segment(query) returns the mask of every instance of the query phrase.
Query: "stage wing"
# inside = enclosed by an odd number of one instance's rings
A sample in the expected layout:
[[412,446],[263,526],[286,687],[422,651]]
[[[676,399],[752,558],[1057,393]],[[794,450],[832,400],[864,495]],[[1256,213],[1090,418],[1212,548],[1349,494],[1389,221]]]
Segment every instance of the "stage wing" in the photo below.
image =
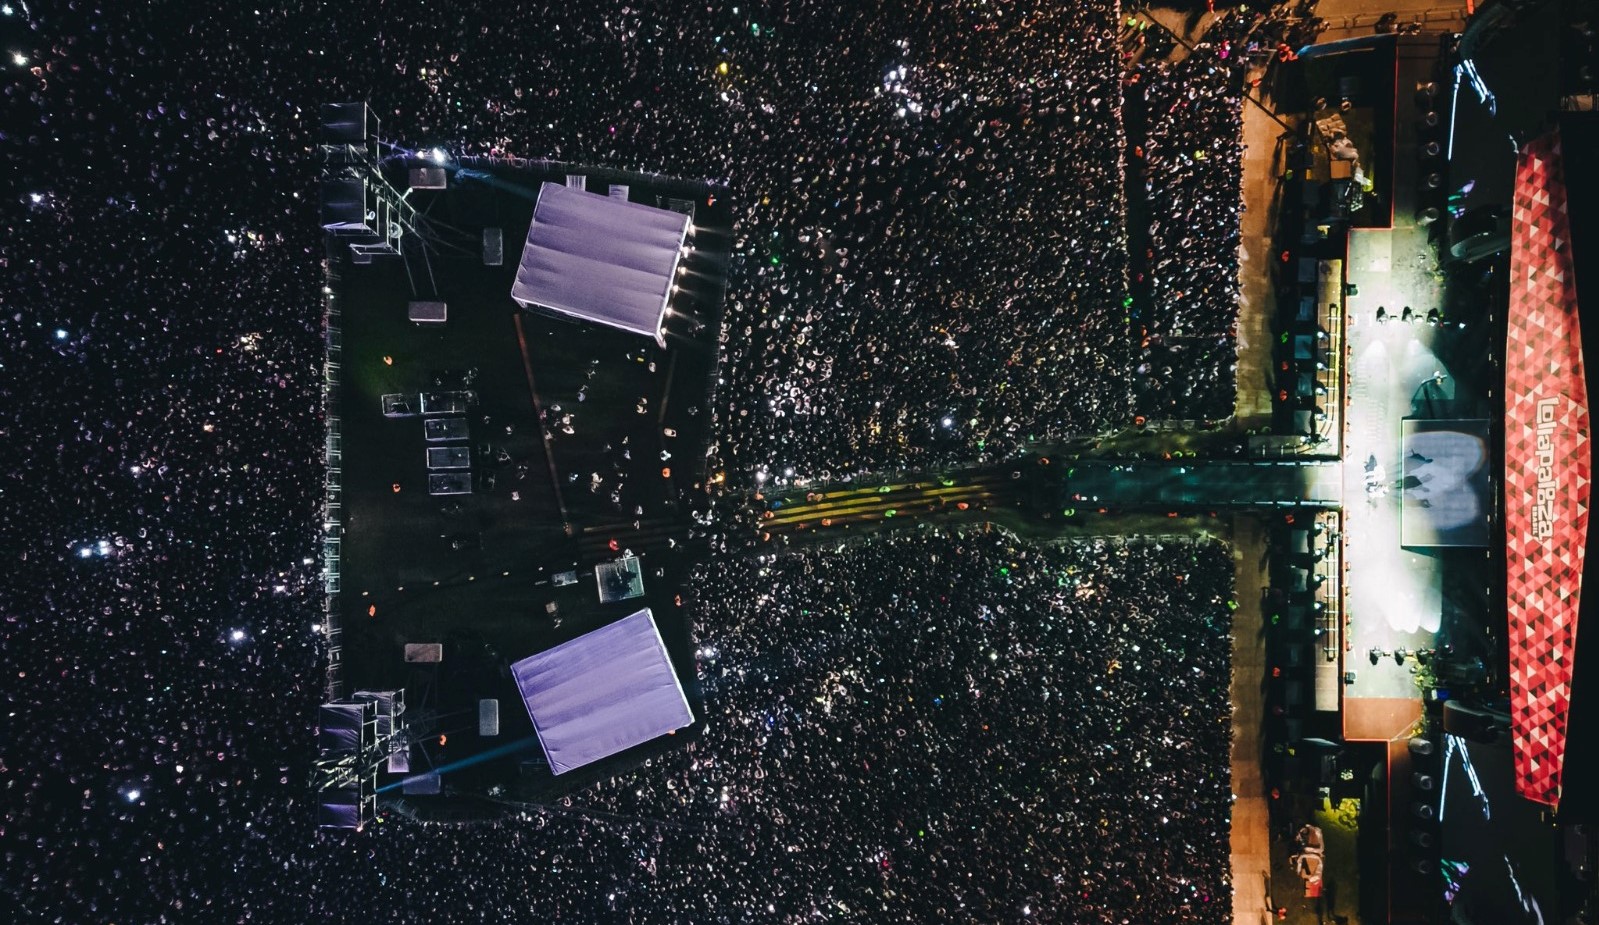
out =
[[562,774],[693,723],[693,715],[650,611],[646,609],[512,665],[512,672],[554,773]]
[[1511,675],[1512,734],[1518,790],[1526,798],[1552,805],[1559,802],[1587,530],[1591,466],[1589,420],[1567,202],[1559,135],[1552,133],[1527,144],[1518,160],[1512,231],[1511,290],[1506,359],[1505,524],[1507,543],[1507,610]]
[[689,216],[546,182],[542,185],[512,292],[513,299],[525,307],[536,306],[648,336],[664,344],[661,329],[682,247],[689,228]]

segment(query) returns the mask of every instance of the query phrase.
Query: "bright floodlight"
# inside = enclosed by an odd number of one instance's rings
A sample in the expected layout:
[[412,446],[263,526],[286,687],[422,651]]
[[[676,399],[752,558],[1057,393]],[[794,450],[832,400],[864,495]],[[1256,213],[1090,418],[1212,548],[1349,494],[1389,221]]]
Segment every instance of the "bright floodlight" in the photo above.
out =
[[43,201],[44,197],[42,193],[35,192],[30,194],[30,201],[37,204]]
[[58,340],[65,340],[68,336],[68,332],[64,329],[58,329],[55,330],[55,335]]
[[433,161],[437,164],[444,164],[447,156],[447,154],[442,148],[436,147],[431,150],[430,155]]
[[237,642],[242,641],[245,637],[244,631],[240,629],[236,629],[232,631],[231,636],[232,641]]
[[27,64],[28,60],[24,55],[19,52],[14,52],[12,57],[15,64],[19,66],[23,66]]
[[85,558],[91,557],[93,553],[93,549],[89,547],[82,547],[79,551],[80,557]]
[[138,801],[142,795],[142,791],[136,788],[128,790],[125,794],[126,800],[131,803]]
[[951,417],[944,417],[941,423],[944,427],[948,428],[953,426],[954,422]]

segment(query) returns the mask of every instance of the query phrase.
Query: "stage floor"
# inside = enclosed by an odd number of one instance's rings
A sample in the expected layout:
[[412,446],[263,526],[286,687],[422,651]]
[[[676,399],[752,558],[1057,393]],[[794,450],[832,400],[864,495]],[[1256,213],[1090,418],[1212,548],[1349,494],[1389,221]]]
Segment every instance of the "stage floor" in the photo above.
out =
[[[1355,682],[1346,686],[1346,732],[1360,732],[1360,738],[1388,737],[1404,731],[1362,721],[1358,730],[1349,730],[1350,699],[1375,698],[1419,699],[1420,693],[1409,671],[1414,661],[1401,666],[1388,656],[1371,665],[1368,651],[1433,647],[1442,616],[1442,566],[1429,552],[1407,550],[1401,546],[1402,491],[1396,489],[1403,470],[1402,420],[1454,405],[1455,382],[1434,345],[1443,329],[1425,322],[1429,309],[1442,309],[1442,288],[1430,272],[1433,265],[1425,229],[1402,225],[1394,229],[1352,230],[1348,244],[1347,280],[1359,293],[1346,299],[1347,377],[1344,450],[1345,525],[1343,543],[1347,573],[1345,670],[1354,672]],[[1377,712],[1398,722],[1402,713],[1384,709]],[[1406,308],[1419,321],[1401,320]],[[1389,318],[1377,322],[1379,306]]]
[[[330,412],[339,415],[342,498],[340,617],[344,690],[405,688],[412,723],[441,735],[418,736],[411,768],[472,765],[451,775],[452,785],[464,793],[499,783],[539,788],[532,796],[570,790],[686,740],[660,740],[553,782],[540,765],[531,722],[508,673],[508,664],[648,606],[656,613],[664,640],[697,708],[692,645],[677,597],[692,560],[686,535],[702,502],[708,400],[719,320],[720,277],[686,284],[677,304],[708,322],[696,338],[672,333],[664,350],[647,337],[518,309],[508,296],[533,203],[499,188],[454,187],[434,195],[432,208],[459,228],[501,227],[514,248],[502,266],[485,266],[479,254],[444,251],[433,258],[426,296],[449,303],[447,324],[418,325],[407,317],[412,281],[398,258],[354,266],[342,252],[334,290],[341,309],[342,367]],[[421,417],[386,417],[379,396],[468,387],[476,395],[461,419],[469,438],[448,443],[467,452],[472,493],[445,497],[429,494],[428,446]],[[628,601],[602,601],[593,568],[626,552],[637,555],[643,575],[644,596]],[[701,266],[714,257],[724,269],[730,212],[720,205],[699,210]],[[481,699],[499,699],[502,724],[498,736],[475,735],[471,721]],[[441,664],[408,664],[401,655],[407,643],[441,643]],[[474,760],[482,754],[498,755],[520,740],[527,746],[492,762]],[[635,183],[635,196],[655,194]],[[575,572],[572,585],[556,576]]]

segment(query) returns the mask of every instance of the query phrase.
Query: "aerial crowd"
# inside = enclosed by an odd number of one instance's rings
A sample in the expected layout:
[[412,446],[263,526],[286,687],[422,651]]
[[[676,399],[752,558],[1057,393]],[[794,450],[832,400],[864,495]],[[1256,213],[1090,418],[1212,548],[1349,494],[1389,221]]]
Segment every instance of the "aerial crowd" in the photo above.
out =
[[1232,920],[1229,856],[1231,558],[1219,544],[1174,539],[1036,544],[1004,532],[928,529],[837,546],[708,564],[696,574],[693,613],[706,728],[686,746],[557,803],[524,806],[516,817],[486,826],[442,826],[391,816],[365,837],[327,845],[313,866],[320,879],[272,909],[335,912],[342,921],[515,920],[519,915],[558,920],[654,923],[1019,921],[1220,923]]
[[1128,93],[1138,93],[1148,122],[1141,145],[1135,145],[1135,171],[1147,196],[1147,248],[1136,285],[1149,295],[1147,315],[1140,318],[1142,336],[1134,381],[1136,408],[1149,419],[1221,420],[1232,413],[1237,387],[1237,323],[1240,302],[1239,253],[1241,231],[1242,107],[1251,50],[1250,31],[1258,17],[1245,11],[1232,11],[1206,31],[1207,42],[1179,61],[1143,61],[1130,74]]
[[[713,409],[718,440],[713,457],[735,485],[792,479],[833,480],[871,471],[1002,458],[1022,446],[1122,427],[1135,416],[1215,420],[1229,413],[1234,379],[1240,110],[1251,14],[1226,16],[1194,58],[1160,73],[1151,92],[1190,102],[1165,107],[1148,140],[1126,137],[1121,116],[1125,77],[1115,4],[954,4],[875,0],[849,4],[806,3],[657,10],[626,5],[592,17],[547,10],[539,28],[552,42],[533,43],[477,6],[441,21],[424,16],[386,24],[377,40],[388,69],[352,68],[372,82],[348,84],[353,95],[371,99],[415,148],[552,159],[719,181],[735,203],[735,239],[720,346],[724,369]],[[1128,191],[1145,200],[1161,268],[1157,314],[1142,330],[1129,316]],[[1151,187],[1127,183],[1128,152],[1149,148]]]
[[[416,2],[401,10],[377,0],[184,9],[70,0],[49,7],[13,2],[0,11],[7,70],[0,105],[0,158],[11,181],[0,218],[0,430],[9,438],[0,532],[12,569],[0,639],[6,655],[1,897],[21,921],[272,921],[515,918],[531,906],[575,918],[661,921],[672,897],[728,922],[828,908],[843,920],[1040,917],[1082,922],[1108,908],[1136,920],[1219,921],[1225,908],[1225,612],[1231,572],[1215,549],[1112,545],[1052,548],[949,535],[883,541],[841,554],[706,564],[697,602],[710,726],[692,748],[574,800],[574,812],[448,834],[391,819],[371,839],[319,840],[311,829],[309,746],[323,668],[321,560],[323,243],[317,225],[316,104],[369,99],[393,139],[465,153],[502,153],[719,179],[739,205],[715,430],[720,461],[752,475],[838,477],[875,468],[1002,456],[1025,443],[1124,423],[1154,375],[1168,416],[1207,416],[1214,390],[1171,386],[1230,374],[1229,319],[1182,319],[1223,349],[1181,351],[1142,371],[1129,329],[1120,72],[1113,4],[792,3],[683,7]],[[1231,137],[1155,195],[1195,214],[1162,224],[1161,245],[1226,266]],[[1227,279],[1181,280],[1169,269],[1170,303],[1228,316]],[[1176,160],[1192,141],[1173,129],[1151,155]],[[1219,114],[1234,85],[1201,91]],[[1141,741],[1154,716],[1171,745]],[[1210,113],[1192,132],[1233,131]]]

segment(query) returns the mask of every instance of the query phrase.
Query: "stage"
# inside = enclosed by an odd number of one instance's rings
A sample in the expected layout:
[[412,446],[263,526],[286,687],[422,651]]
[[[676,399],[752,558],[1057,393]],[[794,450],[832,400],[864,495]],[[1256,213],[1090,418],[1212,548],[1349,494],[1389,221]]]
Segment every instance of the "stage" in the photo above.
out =
[[1344,413],[1344,455],[1345,669],[1344,731],[1351,739],[1388,739],[1405,734],[1420,712],[1420,691],[1415,682],[1416,659],[1395,660],[1395,650],[1433,649],[1459,622],[1449,616],[1472,609],[1476,594],[1457,595],[1447,575],[1474,575],[1483,582],[1494,565],[1485,558],[1492,507],[1485,408],[1480,388],[1453,375],[1464,329],[1444,312],[1444,286],[1436,274],[1426,229],[1400,217],[1392,229],[1353,229],[1348,238],[1347,379]]
[[[644,744],[555,781],[535,744],[533,726],[509,672],[509,664],[648,606],[658,615],[661,636],[692,701],[698,699],[689,634],[676,600],[689,562],[688,531],[700,501],[709,417],[704,412],[713,365],[730,216],[725,197],[697,212],[699,246],[668,321],[665,349],[651,336],[519,309],[510,296],[516,265],[487,263],[476,249],[440,247],[427,274],[411,275],[397,258],[356,264],[341,247],[331,255],[330,290],[337,301],[341,360],[329,414],[336,419],[340,493],[336,600],[343,689],[405,690],[413,730],[412,772],[450,766],[447,788],[477,794],[497,785],[512,795],[541,798],[583,786],[690,738]],[[533,204],[516,190],[537,188],[550,172],[477,165],[473,180],[414,195],[456,229],[500,228],[508,239],[520,240],[531,223]],[[632,181],[631,195],[654,203],[693,193],[684,183]],[[486,702],[498,704],[499,727],[491,734],[466,721]],[[419,299],[449,306],[441,321],[420,322],[406,309]],[[629,559],[626,585],[613,589],[599,567]],[[439,657],[425,662],[403,658],[407,645],[431,645]],[[448,493],[437,490],[440,475],[457,478]],[[617,178],[591,180],[597,190]]]

